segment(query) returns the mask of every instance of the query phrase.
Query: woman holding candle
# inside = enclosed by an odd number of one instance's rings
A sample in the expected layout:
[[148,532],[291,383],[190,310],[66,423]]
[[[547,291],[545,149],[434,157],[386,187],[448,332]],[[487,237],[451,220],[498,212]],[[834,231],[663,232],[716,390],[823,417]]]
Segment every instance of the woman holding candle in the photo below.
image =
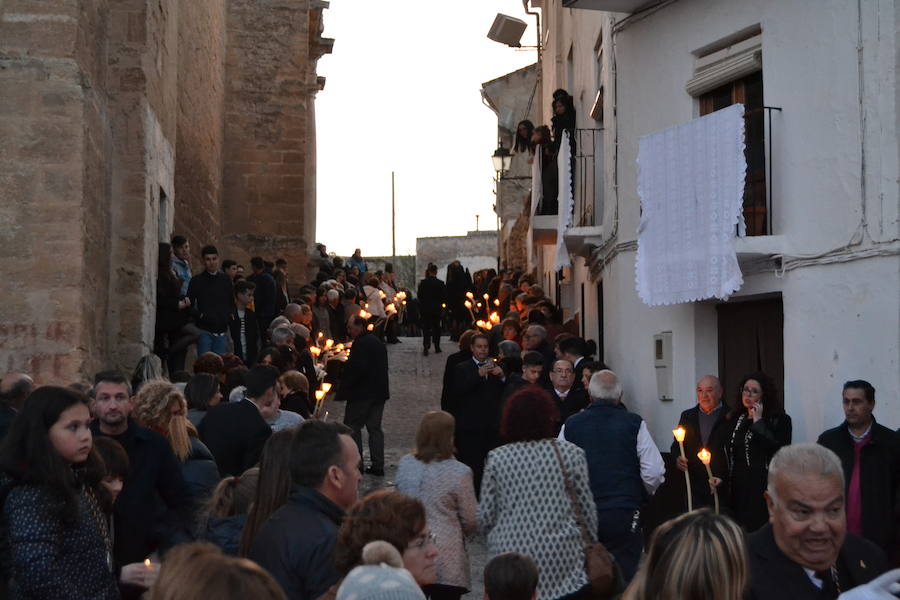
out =
[[96,483],[99,461],[92,449],[91,418],[85,396],[66,388],[43,386],[34,391],[14,420],[0,451],[0,459],[3,518],[2,544],[4,580],[10,582],[10,597],[40,599],[119,599],[113,567],[109,534],[104,517],[93,489]]
[[731,430],[725,445],[728,469],[723,478],[726,483],[728,505],[734,519],[750,533],[768,522],[768,512],[763,495],[767,484],[768,463],[781,447],[792,443],[792,420],[784,411],[772,379],[763,373],[754,373],[743,377],[738,388],[740,401],[727,417]]

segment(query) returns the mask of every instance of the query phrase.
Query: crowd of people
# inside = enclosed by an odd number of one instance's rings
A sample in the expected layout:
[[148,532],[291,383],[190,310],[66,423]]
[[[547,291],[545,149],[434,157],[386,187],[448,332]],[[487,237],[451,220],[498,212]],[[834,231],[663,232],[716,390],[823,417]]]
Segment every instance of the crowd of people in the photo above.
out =
[[[874,421],[875,388],[861,379],[843,386],[844,423],[821,434],[817,444],[793,443],[791,423],[771,377],[755,372],[741,379],[731,408],[719,379],[708,375],[697,381],[697,405],[681,414],[668,468],[642,417],[626,406],[622,380],[609,366],[593,359],[595,344],[578,336],[528,274],[505,270],[468,273],[458,261],[448,267],[446,285],[431,264],[415,293],[401,288],[390,268],[371,274],[359,251],[344,262],[316,246],[314,280],[291,295],[286,261],[251,259],[251,275],[207,245],[200,251],[204,270],[193,273],[188,242],[177,236],[160,247],[156,352],[143,357],[132,374],[101,371],[87,384],[37,386],[26,373],[11,373],[0,379],[0,564],[5,592],[12,598],[261,598],[373,600],[395,598],[457,600],[472,590],[469,545],[472,535],[483,535],[490,560],[483,571],[486,599],[537,600],[594,598],[731,600],[750,599],[889,598],[900,592],[900,552],[900,435]],[[424,414],[411,452],[398,462],[395,485],[358,498],[362,476],[385,477],[383,411],[390,394],[387,343],[398,342],[400,317],[413,300],[421,315],[423,354],[441,351],[441,334],[448,331],[459,350],[447,355],[439,410]],[[645,533],[643,513],[664,484],[678,490],[674,518]],[[325,410],[325,398],[346,403],[342,424]],[[188,372],[184,362],[192,344],[199,354]],[[368,436],[368,464],[364,461],[363,428]]]

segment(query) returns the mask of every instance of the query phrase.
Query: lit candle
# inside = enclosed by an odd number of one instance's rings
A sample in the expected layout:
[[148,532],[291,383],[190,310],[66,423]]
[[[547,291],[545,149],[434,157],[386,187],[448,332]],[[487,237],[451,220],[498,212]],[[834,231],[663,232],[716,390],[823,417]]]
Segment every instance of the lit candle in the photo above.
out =
[[489,301],[489,294],[484,292],[483,297],[486,302]]
[[472,303],[468,300],[464,302],[464,306],[468,309],[471,309],[472,305]]
[[446,303],[442,303],[441,306],[444,309],[446,309]]
[[[680,448],[681,457],[686,460],[683,443],[686,431],[683,427],[679,426],[677,429],[673,430],[673,434]],[[692,494],[689,474],[686,469],[684,473],[687,493],[687,498],[688,512],[692,511]]]
[[326,351],[330,349],[333,346],[334,342],[332,339],[327,339],[324,347]]
[[490,314],[489,318],[491,323],[495,325],[500,323],[500,318],[498,312],[494,312]]
[[317,338],[319,338],[323,337],[323,332],[319,331],[321,332],[318,332]]
[[477,302],[479,303],[476,303],[477,308],[481,308],[482,307],[482,303],[481,302]]
[[374,330],[374,324],[370,324],[367,326],[367,330],[371,332],[372,331]]
[[315,392],[315,396],[318,401],[319,401],[323,400],[326,394],[327,393],[323,390],[316,390]]
[[499,298],[498,298],[493,301],[494,305],[498,307],[500,306],[500,302]]
[[470,299],[474,299],[474,294],[471,292],[466,292],[466,296]]
[[153,565],[150,559],[148,557],[144,562],[145,567],[149,570],[153,570]]
[[[703,447],[697,455],[701,462],[705,465],[710,480],[714,477],[710,467],[711,453]],[[716,514],[719,514],[719,501],[716,488],[713,488],[714,501]]]

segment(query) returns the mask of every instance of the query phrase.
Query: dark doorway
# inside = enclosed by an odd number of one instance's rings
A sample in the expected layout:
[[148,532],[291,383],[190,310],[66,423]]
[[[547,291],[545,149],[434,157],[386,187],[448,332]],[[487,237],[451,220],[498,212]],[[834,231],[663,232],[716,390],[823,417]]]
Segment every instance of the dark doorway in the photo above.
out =
[[783,390],[784,372],[783,329],[783,307],[781,297],[762,300],[726,303],[717,305],[719,373],[725,392],[725,399],[730,405],[736,396],[735,389],[743,375],[756,371],[761,371],[772,377],[779,390]]

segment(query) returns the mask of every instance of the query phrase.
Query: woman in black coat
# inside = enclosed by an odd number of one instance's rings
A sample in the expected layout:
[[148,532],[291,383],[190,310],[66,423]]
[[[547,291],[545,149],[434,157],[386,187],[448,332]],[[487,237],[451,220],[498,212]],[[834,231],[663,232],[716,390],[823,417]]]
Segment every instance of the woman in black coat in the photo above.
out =
[[113,567],[109,534],[105,519],[93,490],[99,470],[91,467],[99,462],[93,452],[87,398],[67,388],[44,386],[33,392],[13,423],[0,451],[0,488],[3,500],[3,529],[1,537],[4,580],[10,582],[10,597],[36,599],[119,599]]
[[176,275],[172,267],[173,252],[170,244],[160,242],[159,246],[157,286],[156,295],[157,301],[154,352],[166,362],[169,374],[184,370],[185,357],[187,348],[198,339],[200,331],[192,322],[190,316],[190,300],[181,294],[182,281]]
[[757,530],[768,521],[768,513],[763,494],[767,486],[768,466],[775,453],[782,447],[791,443],[792,435],[792,420],[784,411],[772,379],[763,373],[755,373],[742,377],[739,388],[739,400],[728,417],[731,428],[725,446],[728,465],[727,488],[728,502],[733,518],[749,532]]

